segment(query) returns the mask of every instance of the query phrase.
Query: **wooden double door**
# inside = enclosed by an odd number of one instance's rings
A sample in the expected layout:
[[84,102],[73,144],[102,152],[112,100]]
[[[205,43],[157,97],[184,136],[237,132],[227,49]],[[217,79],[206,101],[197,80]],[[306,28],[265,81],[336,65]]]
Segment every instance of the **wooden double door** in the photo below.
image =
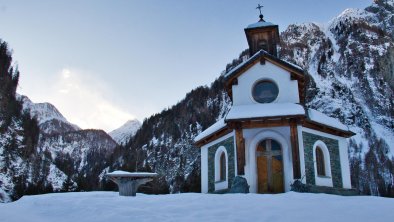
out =
[[284,192],[283,165],[283,157],[281,145],[276,141],[271,139],[267,139],[260,142],[256,150],[257,162],[258,186],[258,193],[280,193]]

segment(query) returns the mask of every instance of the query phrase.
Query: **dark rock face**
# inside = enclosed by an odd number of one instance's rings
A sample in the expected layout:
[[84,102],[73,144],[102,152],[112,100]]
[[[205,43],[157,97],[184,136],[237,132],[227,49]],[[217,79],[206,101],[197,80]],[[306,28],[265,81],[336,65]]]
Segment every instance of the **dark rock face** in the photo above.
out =
[[349,126],[357,135],[349,139],[349,157],[351,166],[352,184],[363,193],[368,194],[387,196],[394,196],[394,191],[392,179],[394,172],[393,166],[394,144],[394,86],[394,66],[393,53],[394,49],[393,20],[394,9],[392,1],[384,1],[376,0],[374,4],[364,10],[354,9],[348,9],[334,19],[325,27],[314,24],[291,25],[281,35],[282,40],[280,54],[282,58],[303,67],[308,76],[306,106],[320,111],[338,119]]
[[229,193],[249,193],[249,186],[246,179],[242,177],[238,176],[236,176],[231,186]]

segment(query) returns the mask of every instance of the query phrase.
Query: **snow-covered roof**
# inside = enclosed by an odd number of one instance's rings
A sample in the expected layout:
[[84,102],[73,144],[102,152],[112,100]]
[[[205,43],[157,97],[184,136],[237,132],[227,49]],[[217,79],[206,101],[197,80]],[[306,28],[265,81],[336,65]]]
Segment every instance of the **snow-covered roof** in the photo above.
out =
[[276,25],[270,22],[260,21],[259,22],[251,24],[245,29],[249,29],[263,27],[274,26]]
[[222,118],[214,124],[212,125],[202,132],[197,136],[195,137],[194,141],[196,142],[220,130],[221,129],[225,128],[227,124],[225,123],[224,118]]
[[226,120],[246,119],[255,118],[267,117],[288,116],[301,115],[305,115],[305,111],[302,105],[291,103],[266,103],[264,104],[240,105],[231,107],[230,111],[226,117]]
[[[253,61],[255,59],[260,56],[260,51],[258,52],[257,52],[252,56],[248,59],[244,61],[232,69],[223,76],[226,78],[227,78],[233,75],[237,70]],[[264,50],[260,50],[262,51]]]
[[234,120],[245,120],[249,119],[260,118],[294,116],[303,116],[307,118],[307,121],[309,121],[333,128],[339,130],[343,132],[351,132],[347,126],[343,124],[338,120],[334,118],[328,116],[322,113],[312,109],[305,110],[303,106],[299,104],[289,103],[267,103],[263,104],[259,104],[243,105],[232,106],[226,117],[220,120],[195,137],[194,141],[197,142],[219,131],[227,126],[226,122]]
[[308,112],[308,116],[311,121],[315,122],[332,127],[338,129],[345,131],[349,131],[348,127],[340,122],[340,121],[334,118],[328,116],[318,111],[312,109],[308,109],[307,112]]
[[110,173],[107,173],[106,176],[110,176],[125,177],[153,177],[158,175],[157,173],[145,172],[131,172],[119,170],[117,170]]

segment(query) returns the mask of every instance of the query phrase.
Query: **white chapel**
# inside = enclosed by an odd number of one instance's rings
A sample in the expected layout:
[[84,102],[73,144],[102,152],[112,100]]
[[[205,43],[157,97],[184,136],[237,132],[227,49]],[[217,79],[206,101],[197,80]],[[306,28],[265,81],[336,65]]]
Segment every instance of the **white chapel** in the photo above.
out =
[[225,192],[229,190],[235,177],[240,176],[246,179],[251,193],[278,193],[290,191],[290,185],[296,180],[315,187],[324,187],[344,189],[351,189],[347,139],[355,134],[339,121],[314,110],[305,107],[305,78],[303,70],[298,66],[282,60],[278,56],[277,47],[279,43],[279,35],[278,26],[264,20],[260,13],[260,20],[244,29],[249,46],[250,58],[225,74],[226,89],[232,101],[232,107],[226,116],[205,130],[195,138],[195,143],[201,150],[201,188],[203,193]]

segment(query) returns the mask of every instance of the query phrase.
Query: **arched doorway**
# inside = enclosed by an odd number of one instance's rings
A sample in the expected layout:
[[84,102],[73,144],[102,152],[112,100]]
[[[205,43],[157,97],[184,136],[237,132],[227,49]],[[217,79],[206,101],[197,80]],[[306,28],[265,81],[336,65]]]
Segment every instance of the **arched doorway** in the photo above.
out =
[[284,192],[283,165],[283,157],[281,145],[276,141],[272,139],[266,139],[258,143],[256,151],[258,180],[257,183],[257,193],[279,193]]

